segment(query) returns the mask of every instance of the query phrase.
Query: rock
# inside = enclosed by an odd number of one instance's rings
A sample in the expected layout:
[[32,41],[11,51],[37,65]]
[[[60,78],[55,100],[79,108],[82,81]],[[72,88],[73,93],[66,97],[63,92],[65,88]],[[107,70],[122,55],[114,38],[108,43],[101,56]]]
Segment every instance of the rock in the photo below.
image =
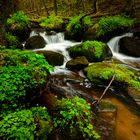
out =
[[119,43],[120,45],[120,51],[119,49],[120,52],[130,56],[139,57],[140,57],[140,38],[136,37],[138,38],[130,37],[125,37],[121,38]]
[[66,67],[71,70],[80,70],[88,66],[89,63],[87,59],[85,58],[87,57],[81,56],[83,57],[78,57],[69,61],[66,63]]
[[112,56],[112,54],[109,48],[105,43],[96,41],[86,41],[81,44],[77,45],[76,45],[68,49],[68,51],[71,57],[74,58],[78,57],[79,56],[85,56],[89,62],[97,62],[102,61],[111,56]]
[[99,105],[99,111],[97,115],[97,119],[98,117],[96,124],[97,129],[99,133],[101,136],[101,140],[115,140],[115,134],[114,136],[115,131],[116,121],[117,110],[115,106],[110,102],[112,101],[106,100],[102,100]]
[[[83,98],[90,103],[94,102],[95,101],[91,95],[90,97],[90,95],[87,89],[85,89],[84,82],[84,78],[81,77],[77,75],[66,75],[58,74],[56,75],[52,75],[47,79],[47,83],[45,89],[41,92],[41,96],[39,100],[40,104],[47,107],[48,105],[51,108],[53,108],[54,103],[55,105],[55,101],[58,97],[58,99],[65,98],[72,98],[77,96]],[[81,84],[82,83],[84,84]]]
[[43,37],[42,37],[38,35],[34,36],[33,36],[28,39],[27,40],[25,44],[25,48],[28,49],[33,49],[44,48],[46,44],[46,43]]
[[59,66],[63,64],[64,60],[64,56],[61,54],[56,52],[44,50],[37,50],[36,53],[41,54],[43,54],[44,55],[46,59],[49,63],[50,64],[54,66]]
[[29,36],[31,31],[30,27],[26,26],[22,28],[15,28],[14,25],[13,23],[13,27],[12,25],[9,29],[9,32],[13,33],[11,34],[18,37],[20,42],[24,42],[27,38],[28,39]]
[[118,64],[106,62],[99,62],[91,65],[84,69],[84,72],[87,77],[93,84],[98,85],[108,85],[115,73],[115,77],[112,84],[113,85],[117,88],[121,89],[125,88],[124,89],[128,88],[128,86],[133,87],[137,89],[140,89],[140,84],[139,77],[134,71],[129,69],[122,64]]

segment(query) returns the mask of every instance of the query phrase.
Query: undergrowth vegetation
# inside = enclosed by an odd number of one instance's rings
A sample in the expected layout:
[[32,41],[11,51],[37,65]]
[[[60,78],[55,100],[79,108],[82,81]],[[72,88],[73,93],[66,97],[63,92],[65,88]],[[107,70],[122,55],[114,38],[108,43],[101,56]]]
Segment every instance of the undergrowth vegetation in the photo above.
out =
[[97,24],[94,25],[94,26],[96,30],[96,36],[98,37],[106,34],[107,33],[108,33],[116,29],[124,29],[132,27],[134,23],[134,20],[130,18],[125,16],[117,15],[118,16],[114,16],[102,17]]
[[9,28],[14,29],[22,30],[22,29],[27,27],[28,25],[29,27],[29,18],[23,11],[19,11],[17,12],[12,15],[10,15],[12,16],[7,19],[7,24]]
[[43,18],[40,22],[40,26],[43,27],[44,27],[49,30],[55,30],[62,29],[64,22],[62,18],[57,16],[48,16],[47,18]]
[[12,33],[8,32],[7,31],[5,38],[6,36],[6,38],[8,45],[9,48],[13,49],[17,48],[17,47],[19,44],[19,40],[17,36],[12,35]]
[[56,109],[57,109],[55,113],[56,113],[54,117],[54,127],[55,125],[56,129],[60,129],[61,127],[61,131],[63,130],[62,134],[67,135],[69,134],[69,137],[73,137],[76,132],[78,136],[82,135],[86,139],[91,139],[91,138],[95,139],[99,139],[100,137],[98,133],[95,130],[93,126],[93,113],[90,106],[84,99],[77,97],[70,99],[63,99],[59,101],[58,102]]
[[44,58],[44,56],[27,51],[11,50],[4,49],[6,50],[0,50],[0,56],[1,60],[0,67],[0,105],[1,103],[0,111],[1,115],[5,115],[8,111],[13,111],[16,109],[23,108],[31,105],[39,95],[39,92],[42,87],[43,89],[44,84],[46,83],[46,79],[49,73],[52,69],[52,68]]
[[8,139],[12,139],[25,140],[25,139],[30,140],[35,140],[33,139],[40,140],[46,139],[46,135],[48,135],[51,131],[52,130],[51,123],[51,118],[48,113],[46,109],[41,107],[33,107],[33,108],[25,110],[17,111],[18,112],[11,113],[4,117],[2,121],[0,123],[0,138],[1,136],[4,140]]
[[79,36],[83,35],[83,32],[87,30],[90,26],[91,24],[91,20],[90,16],[87,16],[83,18],[82,19],[82,15],[78,15],[80,16],[75,16],[71,18],[70,19],[68,24],[66,28],[67,33],[71,36]]

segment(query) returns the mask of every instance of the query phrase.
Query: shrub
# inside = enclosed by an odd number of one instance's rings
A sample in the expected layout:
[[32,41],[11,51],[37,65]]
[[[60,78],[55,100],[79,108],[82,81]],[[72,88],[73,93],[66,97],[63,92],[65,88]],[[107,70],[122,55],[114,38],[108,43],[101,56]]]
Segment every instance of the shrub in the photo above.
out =
[[122,65],[120,64],[116,64],[112,63],[102,62],[103,63],[98,63],[91,65],[84,69],[84,71],[87,75],[88,79],[95,84],[101,84],[103,82],[107,82],[105,81],[111,80],[111,79],[114,74],[115,71],[115,77],[114,81],[121,83],[124,83],[128,85],[129,86],[133,86],[133,87],[138,89],[139,91],[140,87],[140,81],[138,80],[138,76],[132,71],[129,70]]
[[1,64],[0,71],[0,105],[1,103],[0,110],[1,114],[4,114],[8,112],[6,111],[13,111],[16,109],[23,108],[29,106],[31,106],[36,100],[39,95],[39,91],[44,87],[48,73],[52,70],[52,66],[50,66],[44,58],[44,56],[36,54],[32,52],[26,51],[13,50],[9,50],[5,49],[0,51]]
[[122,29],[129,28],[134,24],[134,20],[125,16],[124,16],[116,15],[118,16],[114,16],[102,17],[97,24],[94,25],[96,26],[94,26],[96,30],[96,36],[98,37],[106,34],[107,33],[108,33],[116,29]]
[[55,114],[54,119],[54,124],[55,128],[59,130],[60,129],[64,134],[66,131],[67,136],[71,137],[76,131],[80,132],[78,133],[78,137],[80,136],[79,133],[83,135],[86,139],[91,138],[99,139],[100,137],[95,130],[93,126],[91,121],[93,116],[90,106],[85,100],[81,98],[76,97],[72,99],[65,99],[63,98],[62,100],[58,101],[58,105],[57,105]]
[[71,57],[84,56],[88,59],[89,62],[97,61],[101,61],[104,60],[107,55],[108,51],[107,45],[105,43],[96,41],[84,41],[86,42],[81,43],[83,44],[77,45],[68,49],[69,52]]
[[6,49],[6,46],[2,45],[0,45],[0,50]]
[[83,31],[85,31],[90,27],[91,23],[90,17],[88,16],[84,17],[82,20],[81,22],[81,20],[82,16],[80,14],[79,16],[75,16],[71,18],[66,28],[66,30],[69,34],[69,35],[73,36],[74,35],[79,35],[83,34]]
[[[10,139],[16,139],[23,140],[28,139],[26,140],[42,139],[46,137],[46,135],[50,133],[52,129],[50,123],[51,123],[51,119],[47,112],[47,110],[42,108],[43,107],[36,107],[29,110],[23,110],[19,111],[9,114],[3,118],[0,123],[0,138],[1,136],[3,140]],[[45,127],[43,127],[42,120],[44,123]],[[43,132],[44,131],[46,132]]]
[[11,17],[7,19],[7,23],[8,27],[10,27],[13,31],[13,29],[18,30],[16,29],[21,30],[25,28],[25,27],[29,26],[29,17],[26,15],[25,14],[23,11],[19,11],[17,12],[12,15],[11,16]]
[[13,35],[9,32],[7,33],[6,34],[6,39],[8,43],[8,47],[11,48],[16,48],[17,46],[18,45],[19,45],[18,37]]
[[64,23],[63,19],[57,16],[48,16],[48,17],[41,20],[40,26],[44,27],[50,30],[58,29],[62,29]]

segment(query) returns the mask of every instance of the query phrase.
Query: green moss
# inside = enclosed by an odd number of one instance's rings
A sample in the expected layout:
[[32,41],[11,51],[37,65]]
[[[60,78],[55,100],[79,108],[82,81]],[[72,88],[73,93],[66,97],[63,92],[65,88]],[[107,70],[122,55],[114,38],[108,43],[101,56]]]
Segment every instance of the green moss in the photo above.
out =
[[19,41],[17,36],[13,36],[9,31],[7,34],[6,32],[6,39],[8,43],[8,47],[14,49],[12,48],[17,48],[17,45],[19,45]]
[[29,27],[29,18],[23,11],[19,11],[17,12],[12,15],[11,16],[11,17],[7,19],[7,23],[8,27],[12,29],[13,30],[21,30],[27,27],[28,25]]
[[40,26],[43,27],[47,28],[48,30],[52,30],[57,29],[55,30],[60,29],[64,28],[63,27],[64,22],[62,18],[57,16],[48,16],[47,18],[43,18],[40,22]]
[[84,69],[84,71],[87,75],[88,79],[95,84],[99,84],[99,82],[104,81],[112,80],[111,79],[113,76],[115,72],[115,81],[122,83],[124,83],[128,85],[128,86],[132,86],[138,89],[140,89],[140,82],[137,75],[136,76],[134,72],[129,70],[122,65],[120,64],[108,63],[104,62],[102,63],[98,63],[91,65]]
[[79,35],[83,34],[83,29],[85,31],[89,28],[91,24],[91,20],[89,16],[84,17],[82,21],[79,20],[82,18],[82,15],[78,15],[80,16],[75,16],[71,18],[70,19],[70,20],[66,28],[66,30],[70,36]]
[[100,61],[104,60],[107,54],[107,45],[105,43],[96,41],[86,41],[82,43],[82,44],[74,46],[75,47],[72,47],[68,50],[71,56],[74,57],[81,56],[85,56],[88,60],[90,62],[96,61]]
[[108,33],[116,29],[123,29],[132,27],[133,23],[134,25],[134,20],[125,16],[116,15],[118,16],[114,16],[102,17],[98,23],[94,26],[96,30],[96,36],[98,37],[106,34],[107,33]]

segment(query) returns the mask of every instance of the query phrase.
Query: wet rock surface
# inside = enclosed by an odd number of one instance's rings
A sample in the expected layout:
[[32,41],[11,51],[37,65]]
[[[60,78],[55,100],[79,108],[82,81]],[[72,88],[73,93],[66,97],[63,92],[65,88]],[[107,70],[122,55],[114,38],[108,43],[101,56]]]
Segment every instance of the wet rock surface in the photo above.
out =
[[50,64],[54,66],[59,66],[63,64],[64,60],[64,56],[61,54],[57,52],[44,50],[36,50],[38,51],[34,51],[39,54],[43,54],[44,55],[46,59],[49,63]]
[[140,57],[140,38],[138,37],[123,37],[125,38],[121,38],[119,43],[120,45],[120,50],[118,50],[122,53],[129,55],[129,56]]
[[95,121],[97,121],[96,124],[98,131],[101,135],[101,140],[115,140],[115,136],[114,135],[116,123],[117,109],[112,103],[111,101],[107,100],[102,100],[99,105],[99,107],[97,115],[98,119]]
[[78,57],[74,59],[72,59],[66,63],[66,68],[70,69],[71,70],[80,70],[88,66],[89,63],[87,59],[85,58],[87,57],[81,56],[83,57]]
[[85,99],[89,102],[91,103],[95,101],[92,96],[89,95],[88,91],[85,87],[84,82],[86,85],[85,79],[77,75],[51,75],[47,81],[47,83],[46,88],[42,91],[40,99],[40,103],[45,106],[49,104],[49,106],[55,104],[55,100],[56,98],[60,99],[64,97],[66,98],[70,98],[77,97],[75,96],[81,97]]
[[33,36],[28,39],[27,40],[25,44],[25,48],[28,49],[33,49],[44,48],[46,44],[46,43],[43,37],[39,36],[40,35],[37,35]]

